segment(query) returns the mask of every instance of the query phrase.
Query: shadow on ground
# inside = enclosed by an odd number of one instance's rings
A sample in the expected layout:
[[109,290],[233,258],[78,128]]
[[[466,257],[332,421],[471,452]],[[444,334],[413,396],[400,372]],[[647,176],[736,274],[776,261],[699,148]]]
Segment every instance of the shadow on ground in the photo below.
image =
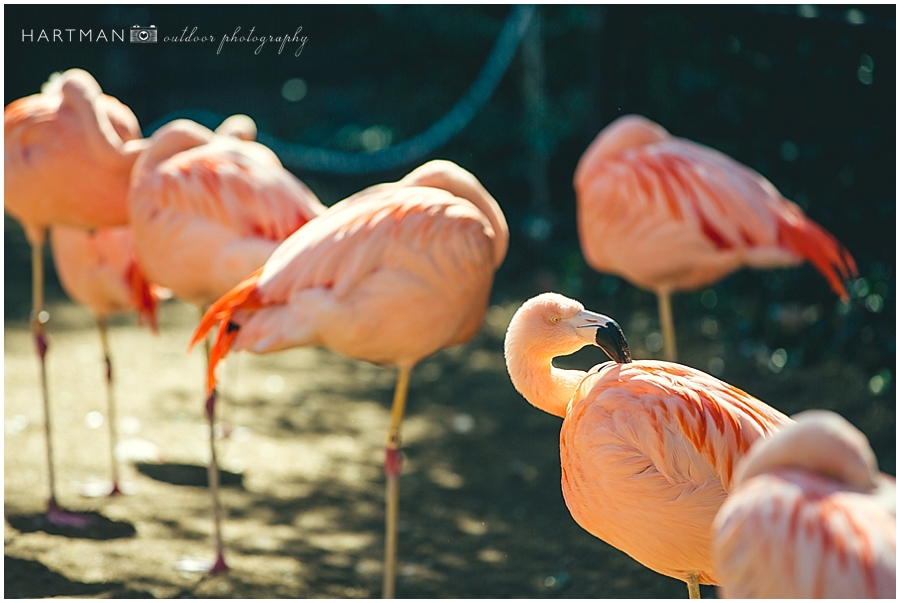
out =
[[[71,509],[98,512],[111,532],[129,525],[133,532],[103,540],[50,532],[39,525],[46,497],[44,450],[36,364],[26,325],[7,324],[5,342],[5,502],[6,595],[22,597],[226,597],[367,598],[380,596],[383,546],[383,447],[395,372],[310,348],[265,356],[235,355],[221,371],[221,415],[235,428],[217,445],[229,487],[223,488],[226,554],[233,570],[224,576],[206,577],[173,569],[181,558],[212,558],[211,523],[205,468],[208,452],[201,357],[184,351],[195,319],[194,309],[171,303],[162,308],[158,338],[125,321],[113,326],[110,339],[117,368],[122,438],[152,443],[159,460],[123,463],[124,479],[135,487],[134,495],[102,499],[80,499],[76,485],[90,477],[109,475],[108,437],[91,413],[106,413],[99,344],[88,317],[65,305],[53,309],[48,372],[54,416],[54,438],[60,502]],[[438,353],[414,369],[404,433],[397,596],[421,598],[505,598],[686,597],[684,585],[645,568],[581,530],[570,517],[561,495],[558,444],[560,420],[530,407],[511,387],[501,352],[503,332],[515,305],[492,308],[485,330],[470,344]],[[866,388],[868,376],[852,366],[831,360],[772,374],[715,342],[683,330],[684,363],[704,368],[712,356],[725,358],[725,379],[788,413],[824,405],[854,417],[873,441],[893,442],[895,425],[891,409],[872,402]],[[602,360],[598,351],[586,350],[559,363],[586,368]],[[703,597],[715,597],[714,588],[704,588]]]

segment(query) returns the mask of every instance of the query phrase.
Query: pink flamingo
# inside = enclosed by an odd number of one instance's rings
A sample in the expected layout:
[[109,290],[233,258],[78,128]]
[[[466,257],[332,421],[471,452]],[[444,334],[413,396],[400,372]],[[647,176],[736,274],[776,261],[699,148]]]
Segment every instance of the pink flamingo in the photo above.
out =
[[[555,293],[545,293],[525,302],[513,316],[505,340],[505,355],[512,384],[531,405],[563,419],[560,437],[562,489],[568,509],[579,526],[656,572],[687,582],[690,598],[699,598],[699,584],[718,584],[711,557],[711,525],[732,484],[734,466],[756,440],[764,438],[791,421],[787,417],[744,392],[699,371],[673,363],[656,361],[633,361],[619,326],[611,318],[585,310],[581,303]],[[615,362],[600,364],[588,372],[555,368],[552,363],[554,357],[569,355],[589,344],[600,346]]]
[[856,263],[840,242],[805,215],[797,205],[783,197],[766,178],[720,152],[688,140],[672,137],[664,128],[642,116],[625,115],[605,127],[582,155],[574,175],[580,243],[588,264],[597,271],[621,275],[636,286],[656,292],[667,360],[677,359],[670,295],[676,291],[692,290],[709,285],[741,267],[768,268],[794,266],[807,259],[825,276],[832,288],[846,302],[848,298],[843,282],[857,275]]
[[[509,234],[501,208],[473,175],[448,161],[431,161],[397,182],[372,186],[338,203],[288,238],[262,267],[213,305],[205,315],[192,340],[192,346],[205,336],[217,322],[221,324],[210,358],[208,389],[213,397],[215,365],[232,349],[261,353],[318,344],[356,359],[399,367],[386,448],[386,536],[383,596],[393,598],[396,572],[396,526],[399,500],[400,432],[411,370],[420,360],[442,348],[468,342],[483,324],[494,274],[506,255]],[[218,557],[222,556],[221,541],[218,537]]]
[[[171,290],[175,296],[204,309],[264,263],[283,240],[325,209],[313,192],[283,167],[273,151],[254,141],[256,126],[248,116],[231,116],[214,132],[190,120],[176,120],[161,127],[150,139],[149,146],[134,165],[128,198],[137,256],[149,279]],[[211,456],[215,459],[215,428],[212,404],[207,404]],[[215,493],[218,483],[217,463],[210,463],[210,487]],[[225,571],[227,567],[220,555],[210,569],[214,572]],[[218,524],[218,504],[212,507]]]
[[75,301],[89,308],[94,315],[100,336],[106,367],[108,420],[110,433],[110,450],[112,482],[109,494],[113,495],[121,493],[115,450],[117,442],[113,371],[107,333],[107,320],[111,315],[134,310],[138,311],[141,320],[147,322],[156,331],[156,305],[164,292],[148,283],[134,258],[133,241],[130,229],[126,226],[102,228],[90,231],[64,226],[54,226],[50,235],[52,253],[57,274],[66,293]]
[[190,303],[206,307],[263,264],[282,240],[325,209],[313,192],[283,167],[273,152],[252,140],[255,130],[251,119],[245,116],[232,116],[215,133],[189,120],[176,120],[160,128],[149,140],[149,147],[135,164],[128,198],[137,256],[150,281],[170,289],[174,295]]
[[65,511],[57,503],[53,462],[50,411],[45,362],[48,345],[45,329],[49,316],[44,310],[43,271],[43,248],[47,230],[51,225],[60,224],[86,229],[126,224],[128,219],[126,199],[131,169],[144,144],[137,119],[127,107],[114,98],[104,94],[92,76],[83,70],[74,69],[52,76],[39,93],[19,99],[9,104],[4,110],[4,176],[5,210],[21,223],[32,250],[33,300],[31,327],[38,353],[44,412],[48,467],[49,495],[47,517],[52,523],[84,527],[86,518]]
[[714,558],[723,596],[731,598],[896,598],[896,479],[878,471],[876,458],[863,434],[843,418],[829,411],[814,410],[795,415],[796,423],[754,446],[736,469],[735,489],[719,511],[714,524]]

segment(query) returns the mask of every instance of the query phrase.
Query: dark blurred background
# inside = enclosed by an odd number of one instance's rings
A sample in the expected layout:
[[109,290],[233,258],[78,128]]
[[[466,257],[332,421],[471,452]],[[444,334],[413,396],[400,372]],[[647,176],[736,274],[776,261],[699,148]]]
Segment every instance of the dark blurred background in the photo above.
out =
[[[585,264],[577,242],[572,177],[578,158],[600,129],[620,114],[640,112],[673,133],[715,147],[760,172],[847,246],[859,265],[860,279],[851,284],[852,303],[843,306],[811,266],[773,271],[740,271],[705,291],[676,295],[673,308],[686,362],[737,382],[745,372],[786,380],[790,372],[852,364],[866,377],[852,409],[840,406],[847,392],[831,392],[816,405],[838,408],[873,437],[885,470],[895,472],[895,71],[895,6],[748,6],[540,6],[518,53],[491,99],[464,130],[427,158],[450,158],[476,174],[503,207],[511,227],[510,255],[496,277],[495,302],[511,302],[551,288],[582,300],[586,305],[621,318],[626,333],[647,356],[656,353],[656,297],[617,278],[593,273]],[[282,140],[329,149],[361,152],[399,143],[427,129],[452,107],[476,78],[511,8],[507,6],[422,6],[166,7],[74,5],[53,7],[5,6],[5,103],[37,91],[51,73],[78,66],[92,73],[106,91],[132,108],[144,128],[177,111],[201,109],[225,115],[244,112],[255,118],[261,131]],[[30,302],[29,250],[18,224],[5,219],[5,320],[25,320]],[[396,180],[416,165],[371,174],[337,175],[288,166],[328,204],[377,181]],[[41,29],[126,30],[135,24],[157,26],[160,43],[39,41]],[[293,35],[298,26],[308,39],[299,58],[292,42],[279,55],[278,44],[229,43],[218,53],[218,40],[238,27],[265,35]],[[197,27],[196,36],[216,36],[216,43],[164,43],[162,39]],[[714,352],[690,352],[692,342],[718,346]],[[34,41],[23,41],[23,32],[34,32]],[[63,296],[57,283],[50,295]]]

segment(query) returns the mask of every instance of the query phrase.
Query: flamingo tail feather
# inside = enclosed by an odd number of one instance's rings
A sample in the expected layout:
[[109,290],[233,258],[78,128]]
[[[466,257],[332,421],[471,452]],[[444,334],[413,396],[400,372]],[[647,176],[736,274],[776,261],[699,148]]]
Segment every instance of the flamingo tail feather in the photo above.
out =
[[798,220],[790,219],[779,219],[779,239],[787,248],[811,262],[826,279],[837,295],[845,302],[849,299],[844,283],[858,276],[857,266],[849,251],[834,237],[813,221],[803,218]]

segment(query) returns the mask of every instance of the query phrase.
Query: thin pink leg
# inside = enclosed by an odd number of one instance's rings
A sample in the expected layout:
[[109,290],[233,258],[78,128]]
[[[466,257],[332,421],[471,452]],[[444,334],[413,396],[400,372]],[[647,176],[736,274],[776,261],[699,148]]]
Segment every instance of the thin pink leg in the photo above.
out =
[[46,517],[49,522],[58,526],[82,529],[92,524],[94,520],[90,516],[69,512],[58,505],[56,496],[53,457],[51,418],[46,370],[46,354],[49,346],[44,327],[50,316],[43,310],[43,259],[42,255],[43,239],[39,242],[32,242],[33,300],[33,307],[30,322],[39,360],[44,414],[45,436],[48,466],[49,487],[50,493],[47,508]]
[[118,465],[115,456],[115,450],[117,446],[117,418],[114,389],[113,370],[105,320],[97,317],[97,324],[100,335],[106,368],[107,392],[107,417],[109,422],[112,487],[108,495],[112,496],[122,494],[119,483]]
[[215,443],[215,412],[216,392],[212,391],[206,403],[206,411],[209,424],[210,451],[211,455],[208,467],[208,479],[212,500],[216,553],[216,559],[209,571],[210,575],[226,572],[229,568],[224,558],[224,550],[221,531],[221,514],[218,496],[219,476]]
[[400,449],[400,429],[405,410],[410,375],[412,367],[400,366],[392,405],[391,422],[387,436],[385,463],[386,485],[386,519],[384,573],[382,597],[386,599],[394,598],[395,592],[397,561],[397,529],[399,510],[399,476],[402,464]]

